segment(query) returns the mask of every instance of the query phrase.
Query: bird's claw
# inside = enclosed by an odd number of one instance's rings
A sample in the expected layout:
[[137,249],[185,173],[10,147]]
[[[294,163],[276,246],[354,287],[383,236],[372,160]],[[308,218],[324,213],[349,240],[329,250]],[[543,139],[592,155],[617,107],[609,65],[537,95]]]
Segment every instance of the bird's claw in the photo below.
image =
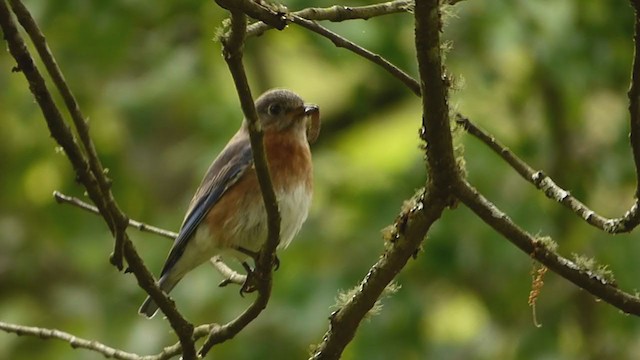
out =
[[242,265],[247,272],[247,274],[244,282],[241,287],[239,292],[240,292],[241,297],[244,297],[244,294],[253,292],[257,290],[256,285],[256,278],[254,270],[245,262],[242,262]]
[[[254,262],[255,266],[259,261],[260,256],[260,252],[253,251],[242,247],[236,247],[235,249],[243,254],[248,256],[252,258]],[[274,271],[279,269],[280,265],[280,261],[277,255],[278,254],[274,254],[273,267]],[[243,267],[245,264],[247,263],[243,263]],[[244,269],[247,269],[246,265]]]
[[[246,262],[242,262],[242,265],[246,272],[247,273],[246,278],[239,291],[241,296],[244,297],[244,294],[254,292],[257,290],[257,283],[258,281],[255,270]],[[254,266],[258,264],[260,256],[260,252],[252,251],[242,247],[237,247],[234,249],[252,258],[254,262]],[[275,256],[274,254],[273,267],[274,270],[278,270],[280,266],[280,261],[276,254]],[[218,286],[225,286],[229,283],[224,281]]]

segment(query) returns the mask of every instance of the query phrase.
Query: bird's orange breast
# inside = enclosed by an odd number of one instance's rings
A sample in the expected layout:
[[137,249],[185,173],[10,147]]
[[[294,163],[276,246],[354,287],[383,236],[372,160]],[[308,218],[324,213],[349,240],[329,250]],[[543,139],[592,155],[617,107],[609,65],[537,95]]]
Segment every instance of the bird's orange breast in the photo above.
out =
[[[304,137],[299,138],[290,132],[267,132],[264,137],[264,145],[273,186],[279,200],[282,219],[281,233],[284,245],[288,244],[293,236],[299,229],[307,214],[313,188],[313,175],[310,149]],[[211,209],[205,220],[211,233],[217,240],[222,247],[228,247],[233,244],[257,251],[259,245],[266,237],[266,214],[264,214],[264,206],[255,168],[252,165],[233,187],[233,191],[227,191],[221,198],[218,204]]]
[[289,132],[266,132],[264,139],[264,143],[271,177],[276,191],[286,191],[291,188],[304,184],[308,191],[312,191],[313,185],[313,175],[310,149],[304,136],[295,136]]

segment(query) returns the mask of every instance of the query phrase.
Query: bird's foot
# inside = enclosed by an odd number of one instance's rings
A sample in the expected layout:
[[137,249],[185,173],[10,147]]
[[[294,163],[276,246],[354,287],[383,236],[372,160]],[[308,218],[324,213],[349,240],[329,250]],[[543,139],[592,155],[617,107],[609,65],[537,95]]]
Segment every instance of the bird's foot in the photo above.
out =
[[244,297],[244,294],[253,292],[257,290],[256,283],[256,278],[254,270],[246,262],[242,262],[242,266],[247,272],[245,280],[240,289],[240,293],[241,297]]
[[[255,267],[259,263],[260,257],[260,252],[253,251],[242,247],[234,247],[237,251],[252,258],[254,262],[254,268],[252,268],[246,261],[241,263],[246,272],[246,278],[240,289],[240,295],[244,297],[244,294],[253,292],[257,290],[257,284],[259,280],[259,274],[255,271]],[[275,254],[272,266],[274,270],[278,269],[280,265],[280,259]]]
[[[254,251],[241,247],[235,247],[235,250],[239,251],[239,252],[252,258],[255,266],[258,263],[260,255],[260,251]],[[274,270],[278,270],[280,266],[280,261],[277,255],[278,254],[274,255],[273,268]]]

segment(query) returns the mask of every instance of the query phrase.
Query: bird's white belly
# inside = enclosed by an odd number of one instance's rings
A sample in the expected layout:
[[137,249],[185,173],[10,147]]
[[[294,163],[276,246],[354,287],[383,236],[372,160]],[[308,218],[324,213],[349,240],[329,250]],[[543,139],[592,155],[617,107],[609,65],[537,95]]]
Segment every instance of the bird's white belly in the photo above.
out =
[[[297,233],[306,219],[311,202],[311,194],[307,192],[306,185],[302,183],[289,189],[289,191],[279,191],[276,195],[278,200],[281,219],[280,230],[280,243],[278,248],[285,248],[290,244],[293,238]],[[253,251],[258,251],[268,236],[268,229],[266,213],[261,198],[260,201],[260,206],[248,206],[244,208],[240,208],[242,218],[231,231],[233,232],[232,237],[235,241],[235,245]]]
[[302,226],[308,215],[308,211],[311,204],[311,195],[310,191],[307,191],[306,185],[303,183],[293,188],[293,191],[285,192],[279,194],[279,208],[281,216],[281,229],[280,233],[281,237],[280,241],[279,248],[286,248],[291,242],[293,238],[298,232]]

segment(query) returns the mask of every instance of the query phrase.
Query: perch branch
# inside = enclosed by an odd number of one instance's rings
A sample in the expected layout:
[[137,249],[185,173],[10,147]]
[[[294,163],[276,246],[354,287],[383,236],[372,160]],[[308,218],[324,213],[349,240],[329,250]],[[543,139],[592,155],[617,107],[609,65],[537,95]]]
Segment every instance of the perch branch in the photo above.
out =
[[270,297],[272,286],[272,273],[275,260],[275,251],[280,239],[280,216],[277,201],[268,169],[263,143],[263,134],[258,122],[258,118],[242,61],[243,49],[246,32],[247,19],[242,7],[228,7],[223,5],[225,1],[217,0],[221,6],[228,8],[231,14],[231,32],[222,39],[224,57],[234,81],[244,116],[248,123],[249,131],[254,163],[267,215],[268,231],[267,239],[261,248],[255,266],[254,273],[258,294],[254,302],[241,314],[235,319],[224,325],[215,327],[198,352],[204,357],[214,345],[226,341],[234,336],[256,318],[266,307]]
[[229,267],[224,262],[220,256],[213,256],[209,261],[214,268],[224,277],[224,280],[218,285],[222,287],[231,284],[243,285],[247,279],[246,275],[240,274]]
[[631,231],[637,226],[640,221],[640,214],[639,205],[637,199],[631,208],[627,211],[623,217],[610,219],[602,216],[596,213],[559,186],[549,177],[541,171],[537,171],[532,168],[509,149],[500,143],[492,136],[477,126],[467,118],[458,114],[456,122],[461,126],[469,133],[485,144],[504,160],[526,180],[544,193],[549,198],[558,202],[566,207],[589,224],[608,233],[617,234]]

